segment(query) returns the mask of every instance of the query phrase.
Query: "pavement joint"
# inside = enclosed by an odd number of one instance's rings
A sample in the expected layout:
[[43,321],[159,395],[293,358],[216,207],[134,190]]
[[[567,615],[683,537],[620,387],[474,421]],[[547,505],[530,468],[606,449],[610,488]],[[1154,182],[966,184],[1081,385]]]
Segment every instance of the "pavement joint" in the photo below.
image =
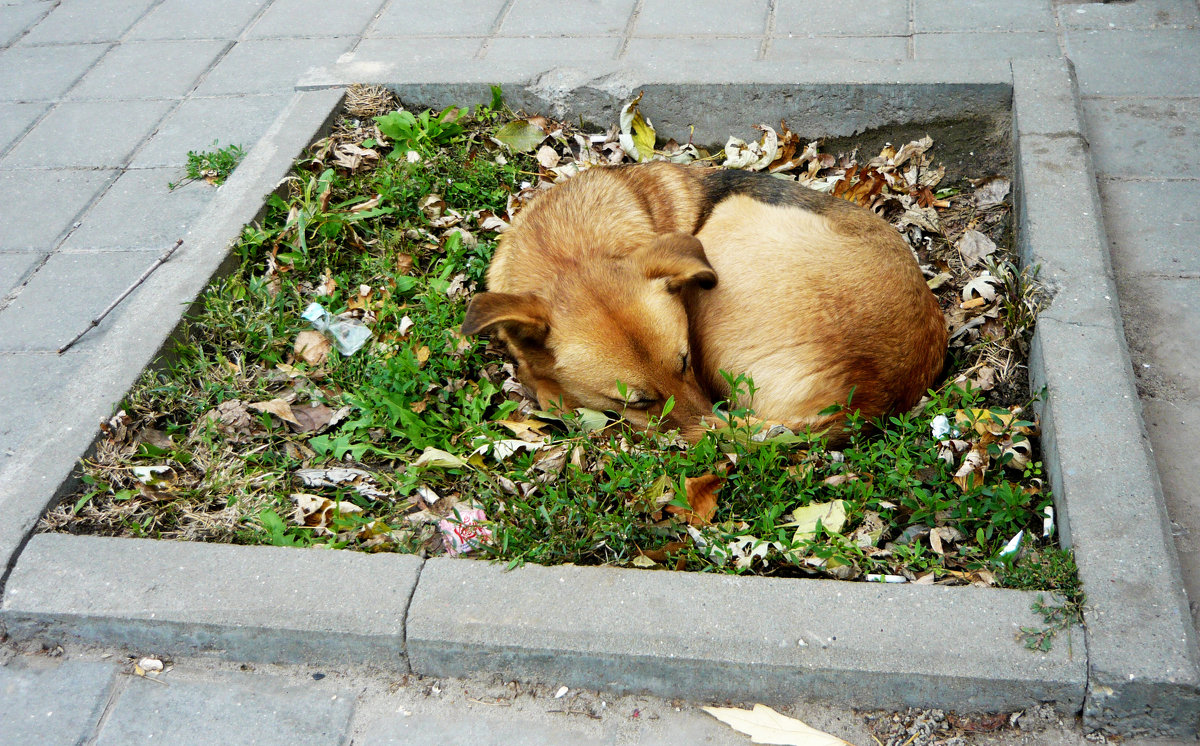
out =
[[110,719],[121,697],[129,689],[130,676],[120,673],[114,677],[109,687],[106,701],[88,739],[84,742],[84,746],[93,746],[98,741],[105,726]]
[[635,4],[631,12],[624,30],[623,40],[614,57],[615,61],[622,59],[626,56],[631,39],[632,39],[645,4],[645,0],[636,0]]

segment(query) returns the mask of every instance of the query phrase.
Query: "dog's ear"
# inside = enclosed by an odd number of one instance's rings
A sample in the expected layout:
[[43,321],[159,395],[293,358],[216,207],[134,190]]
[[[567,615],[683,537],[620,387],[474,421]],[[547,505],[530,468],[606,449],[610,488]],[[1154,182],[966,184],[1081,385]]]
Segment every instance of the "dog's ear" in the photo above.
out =
[[475,295],[470,302],[462,327],[462,333],[469,336],[486,332],[498,327],[504,329],[511,337],[524,341],[541,343],[549,332],[548,312],[544,301],[531,294],[518,295],[505,293],[484,292]]
[[647,278],[666,278],[668,292],[676,293],[689,284],[694,284],[703,289],[712,289],[717,284],[717,275],[707,260],[702,243],[694,236],[683,233],[662,234],[635,254]]

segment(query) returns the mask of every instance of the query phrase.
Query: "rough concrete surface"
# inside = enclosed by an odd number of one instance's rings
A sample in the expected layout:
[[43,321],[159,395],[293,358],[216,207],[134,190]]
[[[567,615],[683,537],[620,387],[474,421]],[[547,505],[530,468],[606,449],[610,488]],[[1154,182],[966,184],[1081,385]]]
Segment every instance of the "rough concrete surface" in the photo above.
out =
[[[488,746],[579,745],[739,746],[750,741],[699,709],[705,704],[749,708],[749,701],[701,703],[566,687],[558,683],[528,684],[497,676],[439,678],[383,671],[359,664],[287,666],[231,663],[199,658],[165,656],[155,650],[68,645],[63,648],[12,644],[0,647],[0,691],[24,691],[20,712],[60,706],[53,687],[39,685],[49,679],[82,682],[84,672],[94,678],[101,707],[91,711],[92,702],[81,702],[85,732],[100,743],[130,742],[134,736],[151,735],[166,742],[213,742],[187,739],[191,733],[218,734],[222,743],[274,743],[277,732],[292,736],[290,743],[437,746],[468,743]],[[1083,746],[1090,744],[1072,721],[1042,707],[1018,715],[1015,727],[970,736],[969,746]],[[866,714],[839,703],[800,701],[777,706],[779,712],[858,746],[875,746]],[[163,661],[167,670],[148,679],[136,677],[132,666],[146,656]],[[212,708],[202,699],[189,706],[174,695],[179,691],[211,697],[221,708]],[[1122,740],[1128,746],[1183,746],[1181,741]],[[261,697],[269,692],[278,714],[264,710]],[[224,720],[231,726],[215,731],[212,723]],[[196,721],[198,713],[210,714],[209,722]],[[295,708],[307,704],[313,714]],[[352,708],[348,725],[343,714]]]
[[[1098,606],[1089,611],[1092,696],[1087,727],[1103,724],[1114,706],[1141,713],[1118,729],[1195,731],[1187,660],[1194,645],[1182,594],[1171,598],[1172,539],[1184,553],[1183,573],[1193,597],[1200,594],[1191,536],[1199,522],[1191,490],[1199,469],[1188,448],[1196,432],[1195,352],[1185,343],[1196,327],[1197,246],[1188,209],[1197,183],[1196,103],[1200,98],[1200,7],[1192,0],[1141,0],[1105,4],[1055,0],[888,0],[815,5],[794,0],[694,3],[685,12],[658,0],[604,0],[570,12],[543,0],[457,0],[436,7],[417,0],[363,0],[339,5],[289,0],[216,0],[203,6],[184,0],[10,0],[0,6],[0,207],[0,329],[0,405],[0,584],[36,521],[123,392],[160,347],[182,310],[223,258],[223,241],[255,213],[262,196],[332,107],[336,90],[288,98],[295,83],[317,88],[356,80],[403,81],[431,96],[430,83],[462,82],[442,90],[453,97],[498,82],[532,86],[526,104],[552,107],[580,83],[607,122],[621,98],[646,81],[749,83],[765,89],[762,98],[718,86],[703,92],[715,127],[732,114],[768,121],[783,112],[825,132],[853,131],[875,116],[934,115],[1002,94],[1011,56],[1019,79],[1061,81],[1072,69],[1043,55],[1063,55],[1074,65],[1085,125],[1059,143],[1053,122],[1073,109],[1044,86],[1013,94],[1018,120],[1032,115],[1043,158],[1095,164],[1101,175],[1100,200],[1090,196],[1088,172],[1070,164],[1038,187],[1058,199],[1028,204],[1032,222],[1067,239],[1101,212],[1110,242],[1046,262],[1048,275],[1115,280],[1120,306],[1099,285],[1056,298],[1042,337],[1048,359],[1074,348],[1095,385],[1089,395],[1050,406],[1049,449],[1074,438],[1111,459],[1059,465],[1059,483],[1083,483],[1109,511],[1073,527],[1083,547],[1100,540],[1099,560],[1081,563],[1090,596],[1128,599],[1156,585],[1143,617]],[[544,740],[620,742],[736,742],[691,709],[656,706],[657,720],[594,720],[588,705],[536,711],[465,694],[420,729],[381,692],[393,684],[357,670],[344,674],[361,713],[377,707],[375,721],[353,720],[349,733],[383,739],[402,726],[426,742],[494,729],[506,743],[546,733]],[[75,350],[62,358],[18,350],[13,339],[31,340],[40,324],[82,329],[92,308],[83,294],[64,305],[57,278],[81,261],[101,285],[121,287],[143,269],[129,258],[186,223],[186,247]],[[202,212],[173,211],[165,193],[112,191],[134,168],[178,165],[188,149],[204,149],[225,132],[247,146],[269,135]],[[800,78],[813,82],[960,82],[955,95],[912,87],[898,99],[883,88],[814,101],[814,89],[791,88],[796,100],[781,112],[762,104]],[[121,707],[121,675],[110,689],[67,674],[80,703],[106,701],[92,737]],[[1081,737],[1068,723],[1064,730],[1001,735],[1000,742],[1075,743]],[[107,214],[120,200],[144,201],[144,228]],[[660,126],[682,130],[697,120],[695,108],[678,101]],[[854,743],[872,742],[861,730],[839,730]],[[280,669],[271,676],[305,678],[301,669]],[[1148,442],[1128,425],[1144,417]],[[1165,501],[1171,521],[1150,516]],[[400,705],[415,714],[421,695]],[[9,655],[3,675],[25,658]],[[1173,644],[1181,656],[1154,657]],[[103,251],[83,247],[108,240]],[[53,686],[33,688],[51,698]]]
[[9,578],[0,610],[0,621],[9,636],[18,639],[54,637],[154,649],[173,654],[216,653],[234,659],[275,662],[366,660],[383,667],[405,670],[405,616],[422,561],[417,556],[310,551],[179,542],[142,542],[137,540],[45,534],[33,537]]

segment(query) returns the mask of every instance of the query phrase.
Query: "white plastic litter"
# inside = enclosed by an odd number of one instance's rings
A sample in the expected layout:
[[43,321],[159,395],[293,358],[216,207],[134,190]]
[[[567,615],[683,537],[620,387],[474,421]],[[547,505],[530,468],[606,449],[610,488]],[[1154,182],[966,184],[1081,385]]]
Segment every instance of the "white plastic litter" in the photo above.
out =
[[310,322],[316,330],[322,333],[333,341],[343,356],[350,356],[359,350],[371,337],[371,331],[357,319],[340,319],[332,316],[321,304],[315,302],[308,305],[301,317]]

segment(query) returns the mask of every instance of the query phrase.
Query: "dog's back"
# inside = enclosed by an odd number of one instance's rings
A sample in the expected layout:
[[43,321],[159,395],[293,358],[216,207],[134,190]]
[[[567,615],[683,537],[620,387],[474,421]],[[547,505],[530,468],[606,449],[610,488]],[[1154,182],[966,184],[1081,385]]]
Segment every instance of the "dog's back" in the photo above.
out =
[[913,406],[941,371],[947,337],[942,315],[904,240],[889,224],[863,208],[815,192],[790,181],[721,175],[746,172],[715,172],[709,181],[714,207],[697,234],[719,279],[715,289],[696,294],[690,316],[695,350],[703,351],[703,359],[697,359],[700,381],[720,398],[727,394],[720,370],[747,373],[758,387],[753,405],[761,417],[794,425],[824,425],[815,413],[844,400],[853,388],[852,407],[872,416]]
[[940,372],[947,341],[942,315],[902,237],[891,226],[867,210],[790,182],[755,173],[654,164],[588,170],[536,199],[505,233],[488,275],[489,291],[474,300],[463,328],[470,333],[497,327],[522,366],[522,378],[543,400],[559,398],[568,406],[613,407],[615,378],[637,393],[632,420],[641,425],[672,396],[677,405],[668,423],[695,431],[700,417],[729,392],[720,371],[749,375],[758,389],[752,404],[759,417],[796,426],[834,424],[839,416],[823,417],[817,413],[853,393],[852,407],[871,417],[912,406]]

